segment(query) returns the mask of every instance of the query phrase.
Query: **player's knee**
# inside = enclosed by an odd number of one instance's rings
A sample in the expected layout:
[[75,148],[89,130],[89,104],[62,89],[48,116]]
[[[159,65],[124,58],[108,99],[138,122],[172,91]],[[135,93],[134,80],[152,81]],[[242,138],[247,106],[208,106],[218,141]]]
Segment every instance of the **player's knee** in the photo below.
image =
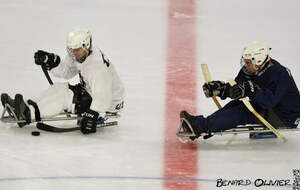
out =
[[88,109],[89,109],[92,102],[92,98],[88,93],[84,93],[77,101],[75,104],[75,113],[80,114],[84,112]]
[[64,90],[68,89],[68,83],[66,82],[64,83],[54,83],[51,87],[58,90],[60,89],[60,90],[64,89]]

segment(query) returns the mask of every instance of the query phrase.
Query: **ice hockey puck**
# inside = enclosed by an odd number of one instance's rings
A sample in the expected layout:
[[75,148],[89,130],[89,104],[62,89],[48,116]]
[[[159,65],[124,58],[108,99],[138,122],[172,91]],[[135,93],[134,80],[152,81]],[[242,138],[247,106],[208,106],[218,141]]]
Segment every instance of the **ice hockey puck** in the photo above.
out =
[[40,132],[38,131],[32,131],[31,135],[32,133],[32,136],[39,136],[40,134]]

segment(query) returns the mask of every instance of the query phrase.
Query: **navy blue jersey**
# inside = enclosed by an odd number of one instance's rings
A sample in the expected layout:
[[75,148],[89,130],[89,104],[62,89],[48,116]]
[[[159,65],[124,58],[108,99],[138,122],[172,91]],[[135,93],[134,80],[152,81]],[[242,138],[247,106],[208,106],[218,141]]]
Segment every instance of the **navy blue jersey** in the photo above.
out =
[[[234,80],[238,83],[250,80],[258,87],[253,98],[250,100],[254,108],[257,111],[261,113],[269,113],[271,108],[287,127],[293,128],[297,127],[300,121],[300,96],[299,91],[289,70],[281,65],[275,60],[271,59],[260,71],[254,74],[248,73],[244,66]],[[200,115],[195,117],[195,121],[200,130],[205,131],[210,131],[215,132],[228,130],[238,126],[238,125],[253,124],[257,124],[259,121],[247,108],[242,101],[236,100],[232,100],[223,107],[207,117]],[[227,82],[225,92],[221,98],[223,99],[227,98],[229,94],[230,84]],[[281,124],[276,123],[275,119],[271,117],[267,120],[275,122],[275,127],[281,126]]]
[[[289,69],[281,65],[280,63],[273,59],[271,59],[264,67],[262,70],[255,74],[251,74],[247,73],[244,66],[240,71],[235,79],[237,83],[245,81],[250,80],[257,86],[257,90],[255,96],[250,100],[257,103],[263,108],[266,109],[273,109],[278,116],[282,119],[284,123],[291,127],[295,127],[295,122],[297,118],[300,118],[300,96],[299,91]],[[229,88],[226,89],[228,95]]]

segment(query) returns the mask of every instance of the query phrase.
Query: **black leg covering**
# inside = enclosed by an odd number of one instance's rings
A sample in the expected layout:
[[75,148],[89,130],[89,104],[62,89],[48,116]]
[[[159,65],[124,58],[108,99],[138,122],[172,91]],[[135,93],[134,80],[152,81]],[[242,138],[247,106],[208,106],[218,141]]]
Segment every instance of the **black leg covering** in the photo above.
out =
[[272,109],[268,109],[270,110],[267,110],[266,114],[265,119],[276,128],[286,128],[286,126],[282,121]]
[[211,127],[209,120],[208,121],[208,128],[207,135],[203,136],[204,141],[205,140],[213,136],[212,133],[211,129],[210,125]]
[[36,103],[33,101],[29,99],[27,102],[28,104],[33,106],[35,110],[35,120],[37,121],[41,121],[40,112],[38,107]]
[[[265,119],[272,125],[276,128],[286,128],[286,126],[282,121],[277,115],[273,109],[264,109],[258,104],[254,102],[252,102],[254,109]],[[258,119],[257,118],[257,123],[262,124]]]
[[73,92],[74,94],[72,103],[73,102],[75,105],[75,113],[79,115],[80,115],[88,109],[89,109],[92,102],[92,98],[89,94],[89,93],[85,91],[81,84],[78,84],[74,86],[73,85],[69,85],[69,90],[70,88]]

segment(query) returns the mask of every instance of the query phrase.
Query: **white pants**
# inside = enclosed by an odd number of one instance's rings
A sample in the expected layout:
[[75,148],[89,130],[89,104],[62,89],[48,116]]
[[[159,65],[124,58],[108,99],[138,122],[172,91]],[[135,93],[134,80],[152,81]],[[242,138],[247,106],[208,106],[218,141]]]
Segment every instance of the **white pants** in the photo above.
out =
[[[32,99],[37,105],[39,109],[41,118],[46,117],[52,117],[64,112],[65,109],[69,112],[74,112],[74,106],[75,106],[72,102],[74,94],[69,88],[67,81],[66,83],[56,83],[42,93],[38,98]],[[33,106],[29,106],[29,107],[31,111],[31,118],[35,120],[35,110]]]
[[[72,90],[70,90],[67,82],[65,83],[56,83],[54,84],[46,90],[37,98],[32,99],[37,105],[39,109],[41,118],[49,117],[53,117],[59,114],[64,112],[65,109],[69,112],[74,113],[75,108],[75,104],[72,103],[74,94]],[[118,100],[120,101],[113,101],[111,107],[106,111],[111,112],[120,112],[123,108],[123,100]],[[29,106],[31,113],[31,119],[35,119],[35,110],[33,106]]]

